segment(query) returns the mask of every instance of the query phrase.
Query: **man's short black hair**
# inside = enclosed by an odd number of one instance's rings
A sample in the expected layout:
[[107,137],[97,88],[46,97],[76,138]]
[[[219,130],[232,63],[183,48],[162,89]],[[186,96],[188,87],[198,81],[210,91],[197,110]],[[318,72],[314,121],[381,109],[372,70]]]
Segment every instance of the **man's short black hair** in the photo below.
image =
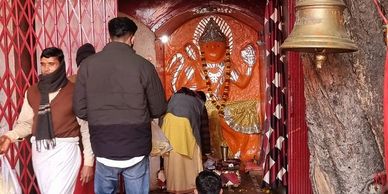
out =
[[194,96],[195,98],[196,94],[196,93],[190,89],[186,87],[182,87],[175,93],[182,93],[187,95]]
[[108,26],[110,37],[115,37],[119,38],[126,35],[134,35],[137,30],[137,26],[132,20],[127,17],[117,17],[112,19],[108,22]]
[[45,48],[42,52],[40,58],[41,58],[45,57],[43,58],[57,57],[57,59],[58,59],[60,63],[62,63],[64,59],[64,55],[62,50],[60,48],[54,47],[47,47],[49,48]]
[[93,45],[89,43],[87,43],[78,48],[78,49],[76,53],[76,64],[78,68],[79,66],[83,60],[92,55],[96,53],[95,49]]
[[196,178],[196,188],[199,194],[216,194],[220,193],[222,186],[221,178],[215,173],[211,171],[206,170],[199,173],[199,174]]

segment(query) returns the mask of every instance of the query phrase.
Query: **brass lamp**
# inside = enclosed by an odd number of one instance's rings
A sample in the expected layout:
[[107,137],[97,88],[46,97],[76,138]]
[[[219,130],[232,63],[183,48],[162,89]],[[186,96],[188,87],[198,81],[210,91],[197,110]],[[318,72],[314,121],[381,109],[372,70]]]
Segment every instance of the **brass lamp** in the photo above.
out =
[[348,36],[345,30],[344,23],[343,12],[346,7],[342,0],[296,0],[296,19],[293,31],[289,35],[281,46],[281,49],[287,51],[293,51],[300,52],[315,53],[315,63],[318,69],[320,68],[326,60],[326,54],[329,53],[353,52],[359,50],[355,44]]

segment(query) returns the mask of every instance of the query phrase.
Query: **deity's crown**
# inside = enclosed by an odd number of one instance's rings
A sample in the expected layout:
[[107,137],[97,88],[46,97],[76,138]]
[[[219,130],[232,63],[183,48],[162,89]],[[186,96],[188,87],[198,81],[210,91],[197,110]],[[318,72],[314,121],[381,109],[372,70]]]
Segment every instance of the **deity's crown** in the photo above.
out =
[[210,18],[208,22],[205,27],[203,32],[199,39],[200,44],[201,43],[212,42],[216,41],[217,42],[224,42],[226,41],[226,37],[222,31],[221,30],[219,26],[213,18]]

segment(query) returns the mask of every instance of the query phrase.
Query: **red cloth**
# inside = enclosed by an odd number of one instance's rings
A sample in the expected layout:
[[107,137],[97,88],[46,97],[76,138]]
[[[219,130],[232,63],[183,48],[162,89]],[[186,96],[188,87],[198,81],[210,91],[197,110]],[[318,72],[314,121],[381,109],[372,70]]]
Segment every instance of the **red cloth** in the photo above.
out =
[[[384,102],[383,100],[384,108],[384,141],[385,159],[385,169],[387,172],[388,166],[388,144],[388,48],[387,46],[386,55],[385,69],[384,76]],[[388,176],[385,177],[388,179]],[[388,181],[388,180],[386,181],[387,183]]]
[[[74,194],[94,194],[94,179],[90,180],[87,184],[82,185],[80,180],[81,172],[83,165],[83,160],[81,166],[76,182],[76,186],[75,187]],[[93,169],[95,172],[95,166],[94,164]]]
[[261,171],[263,170],[262,167],[257,164],[256,161],[249,161],[244,163],[245,165],[245,169],[244,167],[245,172],[252,171]]
[[237,171],[225,171],[227,172],[222,172],[221,175],[221,179],[224,187],[225,186],[229,186],[231,184],[234,186],[239,186],[241,182],[241,180],[238,174],[237,175]]

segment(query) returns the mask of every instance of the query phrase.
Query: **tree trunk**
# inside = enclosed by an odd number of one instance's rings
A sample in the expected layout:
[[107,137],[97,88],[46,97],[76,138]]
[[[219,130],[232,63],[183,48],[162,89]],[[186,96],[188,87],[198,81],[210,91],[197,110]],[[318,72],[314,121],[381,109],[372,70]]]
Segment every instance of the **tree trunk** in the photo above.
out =
[[[344,0],[348,8],[345,12],[346,27],[351,37],[359,47],[359,51],[354,53],[334,54],[329,55],[326,64],[320,69],[315,68],[312,54],[302,54],[302,60],[304,65],[306,110],[306,118],[309,131],[310,167],[310,177],[312,182],[314,193],[320,193],[324,194],[331,193],[335,194],[344,193],[373,193],[375,189],[372,181],[374,173],[384,171],[383,150],[383,86],[385,55],[385,46],[383,40],[382,21],[375,8],[372,0]],[[384,1],[382,5],[388,8],[388,2]]]

